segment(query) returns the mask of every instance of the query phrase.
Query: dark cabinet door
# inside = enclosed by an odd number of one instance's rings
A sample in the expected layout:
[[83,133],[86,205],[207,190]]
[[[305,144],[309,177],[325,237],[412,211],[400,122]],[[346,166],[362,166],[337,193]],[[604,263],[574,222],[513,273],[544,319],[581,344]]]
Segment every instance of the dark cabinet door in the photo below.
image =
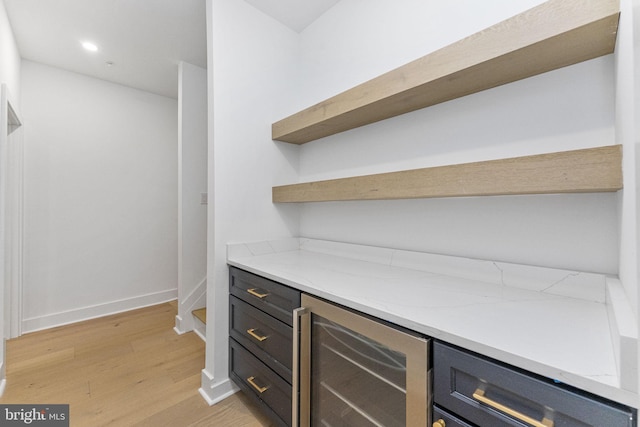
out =
[[237,298],[230,296],[230,335],[286,380],[291,383],[292,345],[292,327],[270,316]]
[[477,427],[464,421],[452,414],[434,404],[433,413],[433,427]]
[[234,340],[230,338],[230,376],[234,381],[250,398],[256,402],[269,417],[279,426],[291,426],[291,385],[274,372],[248,351]]
[[300,306],[300,291],[293,289],[281,284],[245,271],[229,266],[230,276],[230,293],[290,326],[292,325],[292,311]]
[[629,427],[634,426],[634,414],[631,409],[552,382],[506,365],[440,342],[434,342],[433,348],[434,372],[434,403],[481,427],[533,426],[540,427],[586,427],[590,426]]

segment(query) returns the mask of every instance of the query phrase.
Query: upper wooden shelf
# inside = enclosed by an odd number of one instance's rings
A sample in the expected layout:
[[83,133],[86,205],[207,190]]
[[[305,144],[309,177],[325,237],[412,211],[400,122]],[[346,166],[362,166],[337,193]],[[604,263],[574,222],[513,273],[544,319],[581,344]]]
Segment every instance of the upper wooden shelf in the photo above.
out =
[[594,148],[443,166],[288,185],[272,187],[272,199],[274,203],[397,199],[473,196],[599,192],[612,192],[622,189],[622,149],[620,145]]
[[281,141],[300,144],[385,119],[580,62],[612,53],[615,47],[619,15],[619,0],[550,0],[540,5],[335,96],[277,122],[272,125],[272,139]]

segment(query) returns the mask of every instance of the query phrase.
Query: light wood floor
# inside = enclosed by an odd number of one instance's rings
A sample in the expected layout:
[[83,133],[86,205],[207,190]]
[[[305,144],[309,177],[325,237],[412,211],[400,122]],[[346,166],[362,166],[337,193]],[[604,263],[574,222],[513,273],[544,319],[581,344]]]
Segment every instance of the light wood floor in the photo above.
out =
[[70,403],[70,425],[76,427],[117,426],[168,426],[177,427],[200,426],[240,426],[263,427],[270,424],[240,392],[210,408],[199,394],[201,371],[204,367],[204,343],[192,332],[178,336],[173,330],[177,304],[173,302],[30,334],[7,341],[7,386],[0,403],[47,404]]

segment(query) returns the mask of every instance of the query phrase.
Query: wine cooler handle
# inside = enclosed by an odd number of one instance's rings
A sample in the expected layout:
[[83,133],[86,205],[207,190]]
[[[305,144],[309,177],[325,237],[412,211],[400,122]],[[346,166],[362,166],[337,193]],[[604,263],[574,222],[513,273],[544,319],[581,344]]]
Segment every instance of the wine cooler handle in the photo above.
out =
[[308,313],[308,309],[304,307],[301,307],[293,310],[293,338],[292,377],[292,427],[300,427],[299,419],[300,413],[300,353],[300,326],[301,318]]

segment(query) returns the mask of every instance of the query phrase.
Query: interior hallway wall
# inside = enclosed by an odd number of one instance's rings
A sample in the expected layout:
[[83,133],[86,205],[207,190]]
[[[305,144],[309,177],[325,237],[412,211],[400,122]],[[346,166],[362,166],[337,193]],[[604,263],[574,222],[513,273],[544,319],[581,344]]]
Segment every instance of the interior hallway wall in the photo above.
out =
[[7,15],[4,0],[0,0],[0,83],[6,84],[8,88],[11,100],[15,108],[19,109],[20,105],[20,74],[21,60],[20,55],[10,23]]
[[[5,8],[4,0],[0,0],[0,84],[3,94],[0,98],[6,98],[19,115],[20,97],[20,73],[21,61],[19,52],[11,26]],[[16,230],[8,230],[4,226],[0,234],[0,287],[0,397],[4,389],[5,381],[5,339],[10,338],[12,326],[11,319],[14,313],[9,310],[13,297],[11,285],[11,280],[16,272],[12,268],[7,269],[13,261],[15,252],[4,248],[13,249],[6,244],[12,242]],[[12,137],[6,137],[7,130],[0,126],[0,131],[5,135],[0,135],[0,159],[1,169],[0,186],[3,190],[0,196],[0,207],[2,211],[0,217],[3,221],[8,213],[8,221],[13,221],[15,211],[13,203],[15,192],[7,192],[7,185],[9,180],[13,181],[15,177],[14,173],[17,165],[9,163],[9,159],[16,160],[22,160],[17,154],[21,154],[19,145],[21,141],[22,130],[14,132]],[[4,106],[0,109],[5,115]],[[8,212],[5,209],[5,205],[9,207]],[[8,121],[4,124],[8,126]]]
[[27,61],[22,62],[22,85],[25,156],[25,220],[24,331],[35,330],[174,299],[177,295],[177,100],[164,97]]
[[206,303],[206,289],[207,221],[207,205],[201,201],[201,195],[207,192],[207,70],[182,61],[179,65],[179,105],[178,188],[179,211],[178,216],[178,314],[176,320],[176,329],[180,334],[194,329],[192,309],[204,307]]

